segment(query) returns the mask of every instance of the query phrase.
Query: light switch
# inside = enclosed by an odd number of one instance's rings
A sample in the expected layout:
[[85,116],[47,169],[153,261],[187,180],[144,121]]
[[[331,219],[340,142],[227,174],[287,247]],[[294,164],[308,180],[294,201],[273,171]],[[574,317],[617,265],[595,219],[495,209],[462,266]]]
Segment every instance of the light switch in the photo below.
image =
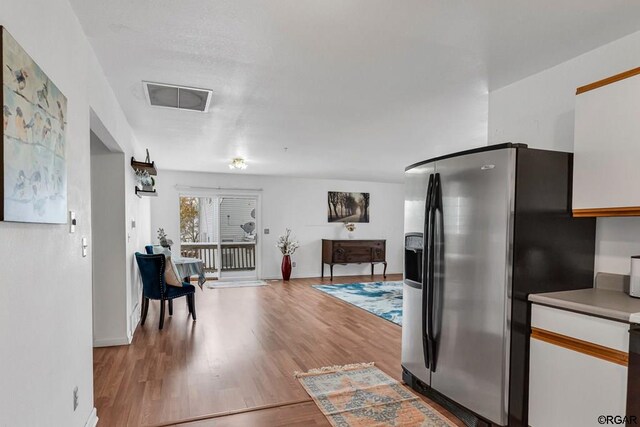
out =
[[85,257],[87,256],[88,241],[86,237],[82,237],[82,256]]
[[69,211],[69,232],[71,233],[75,233],[75,229],[77,224],[76,217],[76,215],[74,211]]
[[270,229],[266,228],[264,230],[264,234],[267,235],[270,233]]
[[136,223],[135,219],[132,219],[131,222],[131,228],[134,229],[136,228]]

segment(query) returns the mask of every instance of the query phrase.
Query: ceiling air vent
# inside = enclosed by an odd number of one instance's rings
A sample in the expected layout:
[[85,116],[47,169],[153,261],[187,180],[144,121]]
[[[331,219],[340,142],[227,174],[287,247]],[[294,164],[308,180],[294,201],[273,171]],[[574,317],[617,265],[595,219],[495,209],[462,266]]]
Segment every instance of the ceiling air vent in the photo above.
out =
[[211,101],[212,90],[164,84],[143,81],[144,90],[148,101],[151,106],[201,112],[207,112]]

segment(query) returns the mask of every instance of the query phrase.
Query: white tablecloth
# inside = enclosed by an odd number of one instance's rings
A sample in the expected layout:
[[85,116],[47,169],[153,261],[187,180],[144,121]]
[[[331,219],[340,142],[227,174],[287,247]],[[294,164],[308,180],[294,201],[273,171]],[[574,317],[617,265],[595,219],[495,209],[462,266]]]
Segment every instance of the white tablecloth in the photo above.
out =
[[198,283],[201,288],[206,281],[205,273],[204,268],[204,262],[200,259],[194,258],[178,257],[174,257],[173,260],[177,268],[181,278],[186,278],[194,275],[198,275]]

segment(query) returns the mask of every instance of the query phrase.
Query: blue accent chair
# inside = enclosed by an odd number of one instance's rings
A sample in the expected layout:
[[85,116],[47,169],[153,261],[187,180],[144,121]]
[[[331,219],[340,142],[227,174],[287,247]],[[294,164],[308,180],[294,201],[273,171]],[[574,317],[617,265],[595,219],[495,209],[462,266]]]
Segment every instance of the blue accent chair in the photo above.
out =
[[135,256],[141,275],[143,287],[141,313],[141,325],[143,326],[145,322],[148,310],[150,299],[160,300],[160,312],[159,329],[163,329],[165,313],[165,301],[169,302],[169,314],[173,315],[172,304],[173,299],[186,296],[188,309],[193,320],[196,321],[195,298],[195,286],[183,282],[183,287],[168,286],[165,282],[164,274],[166,262],[165,254],[160,254],[146,255],[136,252]]

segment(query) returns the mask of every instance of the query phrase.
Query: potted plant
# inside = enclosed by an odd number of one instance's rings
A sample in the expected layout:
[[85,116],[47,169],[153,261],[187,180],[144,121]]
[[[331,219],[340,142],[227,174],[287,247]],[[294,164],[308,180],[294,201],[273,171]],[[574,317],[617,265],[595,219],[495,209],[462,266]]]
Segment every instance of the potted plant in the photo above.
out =
[[167,234],[165,232],[163,228],[159,228],[158,231],[158,238],[161,246],[170,249],[173,242],[172,240],[167,238]]
[[143,191],[153,191],[154,189],[155,181],[153,177],[149,175],[148,171],[136,170],[135,172],[136,178],[140,186]]
[[291,256],[296,250],[299,246],[298,242],[291,239],[291,230],[286,228],[286,233],[280,236],[276,245],[280,250],[283,256],[281,267],[282,276],[284,281],[288,281],[290,279],[292,266],[291,265]]

